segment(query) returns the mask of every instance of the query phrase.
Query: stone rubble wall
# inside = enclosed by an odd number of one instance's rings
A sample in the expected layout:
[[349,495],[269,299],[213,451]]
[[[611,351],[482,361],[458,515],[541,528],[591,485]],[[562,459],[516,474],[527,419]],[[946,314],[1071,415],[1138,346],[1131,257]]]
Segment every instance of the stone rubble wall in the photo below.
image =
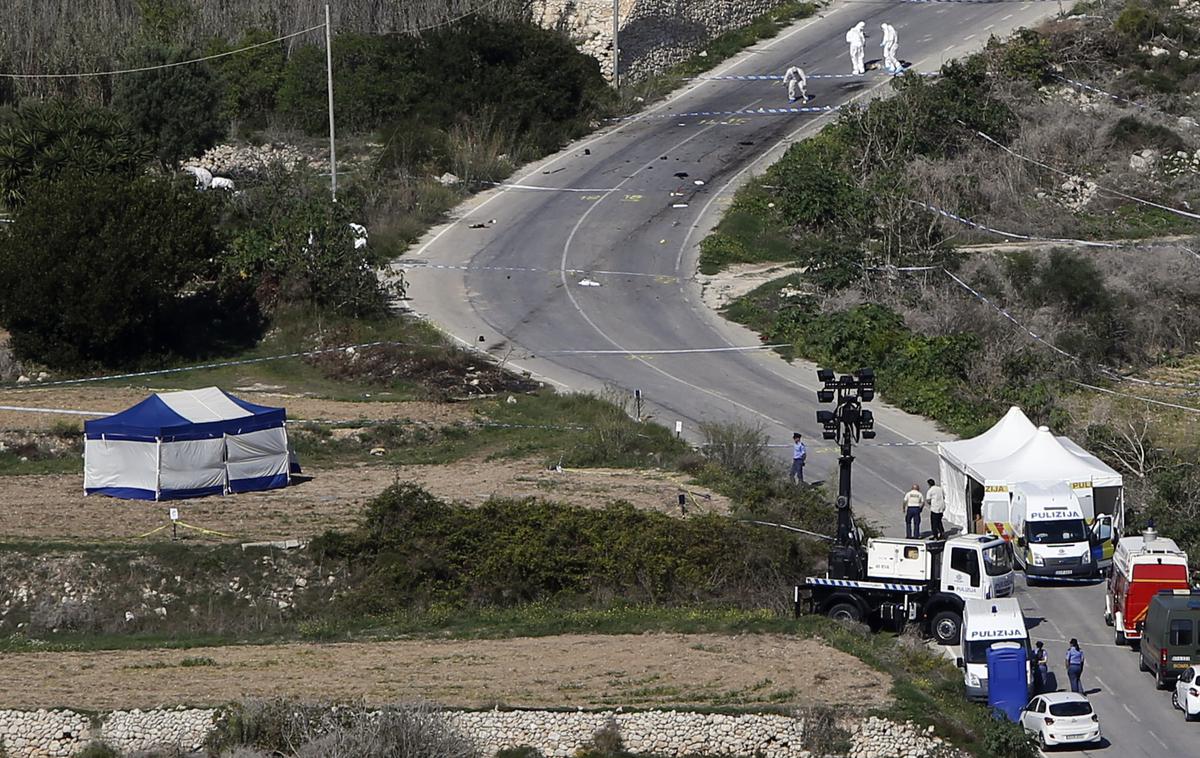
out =
[[[637,80],[663,71],[687,58],[715,36],[746,25],[755,18],[781,4],[782,0],[620,0],[619,67],[622,81]],[[574,40],[582,52],[597,59],[605,76],[611,80],[612,74],[613,0],[532,0],[533,21],[541,26],[560,30]]]
[[[531,745],[549,758],[570,758],[599,731],[615,721],[627,750],[665,756],[700,755],[760,756],[764,758],[813,758],[803,746],[803,719],[779,715],[735,715],[664,711],[626,713],[523,710],[509,711],[447,711],[450,724],[475,742],[483,756],[491,757],[500,749]],[[69,758],[93,742],[104,742],[124,755],[156,749],[178,749],[184,753],[201,750],[217,718],[217,709],[170,709],[118,711],[94,716],[67,710],[0,710],[0,743],[7,758]],[[962,755],[924,728],[872,717],[851,726],[852,754],[855,758],[945,758]]]
[[215,709],[170,709],[118,711],[96,717],[68,710],[40,710],[34,711],[0,710],[0,746],[7,758],[70,758],[95,741],[105,742],[123,754],[163,747],[178,747],[188,752],[201,749],[214,723]]

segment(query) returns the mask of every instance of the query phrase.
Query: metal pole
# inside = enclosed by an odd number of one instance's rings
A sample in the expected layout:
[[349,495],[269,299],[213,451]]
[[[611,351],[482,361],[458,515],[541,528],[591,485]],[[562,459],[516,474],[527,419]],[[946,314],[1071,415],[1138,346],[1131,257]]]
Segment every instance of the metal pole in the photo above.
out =
[[618,92],[620,88],[619,67],[619,34],[620,12],[620,0],[613,0],[613,85]]
[[332,70],[331,30],[330,13],[330,6],[325,4],[325,39],[327,66],[327,81],[328,103],[330,158],[331,184],[331,194],[333,202],[337,202],[337,170],[335,136],[334,97]]

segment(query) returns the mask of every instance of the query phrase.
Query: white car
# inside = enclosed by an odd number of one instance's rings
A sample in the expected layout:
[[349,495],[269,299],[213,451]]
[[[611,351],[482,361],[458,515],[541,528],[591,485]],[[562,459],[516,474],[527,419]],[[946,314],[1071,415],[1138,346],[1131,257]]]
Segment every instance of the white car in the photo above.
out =
[[1098,743],[1102,740],[1099,719],[1087,698],[1081,694],[1069,692],[1056,692],[1040,695],[1032,699],[1020,713],[1020,721],[1026,731],[1036,734],[1041,748],[1058,745]]
[[1172,698],[1172,702],[1175,707],[1181,709],[1184,713],[1185,720],[1190,721],[1200,719],[1200,667],[1190,666],[1181,673],[1177,681]]

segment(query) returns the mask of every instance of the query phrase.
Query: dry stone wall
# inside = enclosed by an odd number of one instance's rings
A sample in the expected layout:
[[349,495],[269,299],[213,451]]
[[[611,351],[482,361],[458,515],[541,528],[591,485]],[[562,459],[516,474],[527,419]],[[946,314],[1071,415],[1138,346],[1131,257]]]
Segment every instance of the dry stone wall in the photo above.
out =
[[[619,49],[619,67],[622,81],[641,78],[664,71],[671,66],[684,60],[715,36],[746,25],[756,17],[781,4],[781,0],[619,0],[620,10]],[[545,27],[560,30],[576,41],[581,51],[599,60],[603,73],[612,79],[613,0],[532,0],[533,21]]]
[[[627,749],[633,752],[667,756],[699,755],[758,756],[762,758],[812,758],[805,748],[803,719],[779,715],[753,714],[733,715],[662,711],[635,712],[561,712],[530,710],[495,711],[450,711],[445,714],[457,731],[473,740],[485,758],[507,747],[532,746],[548,758],[568,758],[610,724],[616,726]],[[216,709],[169,709],[120,711],[92,716],[67,710],[0,710],[0,745],[6,758],[70,758],[93,742],[104,742],[124,755],[159,749],[174,749],[186,754],[201,749],[219,714]],[[853,758],[943,758],[962,755],[931,733],[909,723],[899,724],[873,717],[851,726]]]

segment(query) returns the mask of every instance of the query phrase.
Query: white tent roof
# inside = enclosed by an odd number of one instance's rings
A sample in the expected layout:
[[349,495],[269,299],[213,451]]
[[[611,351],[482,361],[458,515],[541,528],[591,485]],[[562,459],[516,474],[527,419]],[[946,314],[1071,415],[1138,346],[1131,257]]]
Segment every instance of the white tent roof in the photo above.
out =
[[[982,481],[1029,482],[1073,481],[1091,481],[1095,485],[1097,479],[1109,481],[1118,474],[1089,454],[1083,457],[1067,447],[1045,427],[1040,427],[1030,439],[1011,455],[999,460],[981,462],[973,466]],[[1071,443],[1074,448],[1081,450],[1077,445]]]
[[1093,487],[1123,486],[1123,480],[1122,475],[1072,440],[1064,436],[1059,436],[1058,440],[1065,448],[1092,466],[1095,472],[1092,476]]
[[172,411],[191,422],[200,423],[248,417],[253,414],[232,401],[229,396],[215,386],[201,389],[158,393],[157,397]]
[[972,469],[974,464],[1003,458],[1015,452],[1036,433],[1037,429],[1019,407],[1013,406],[995,425],[981,435],[965,440],[939,443],[939,453],[962,469]]

